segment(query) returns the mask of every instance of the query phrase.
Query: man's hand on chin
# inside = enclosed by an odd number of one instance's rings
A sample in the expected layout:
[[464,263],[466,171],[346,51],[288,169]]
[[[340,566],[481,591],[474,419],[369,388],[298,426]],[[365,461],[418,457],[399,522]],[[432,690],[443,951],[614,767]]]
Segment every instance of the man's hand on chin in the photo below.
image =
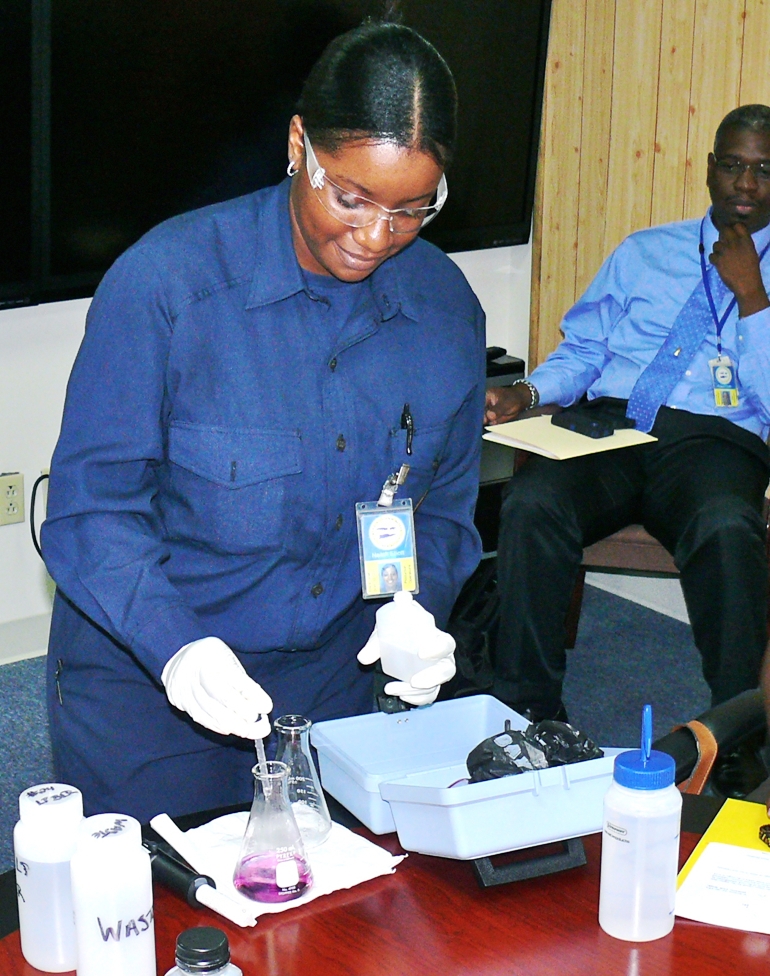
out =
[[709,259],[716,268],[723,282],[736,296],[740,317],[744,318],[770,306],[770,302],[761,277],[758,255],[749,231],[741,222],[721,227],[719,238],[715,243]]

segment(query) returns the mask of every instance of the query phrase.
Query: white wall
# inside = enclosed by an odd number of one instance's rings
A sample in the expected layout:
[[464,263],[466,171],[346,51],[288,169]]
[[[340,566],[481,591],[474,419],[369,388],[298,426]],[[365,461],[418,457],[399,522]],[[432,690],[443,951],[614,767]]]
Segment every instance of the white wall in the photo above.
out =
[[528,355],[530,301],[531,244],[458,253],[450,255],[463,271],[478,297],[487,316],[487,346],[495,345],[505,347],[509,354],[527,361]]
[[[51,589],[43,564],[32,546],[29,520],[31,490],[42,469],[47,468],[58,436],[67,379],[82,336],[88,299],[0,311],[0,415],[3,419],[0,437],[0,471],[22,471],[25,479],[25,522],[0,527],[0,564],[4,568],[0,590],[0,624],[38,616],[50,611]],[[38,491],[38,513],[42,517],[46,491]]]
[[[58,436],[67,379],[82,336],[88,299],[0,312],[0,414],[3,419],[0,438],[0,471],[21,471],[25,477],[26,522],[0,528],[0,563],[4,568],[0,590],[0,626],[7,624],[0,635],[0,659],[23,655],[25,645],[31,641],[41,651],[42,615],[50,613],[52,586],[30,539],[29,506],[32,485],[42,469],[47,468]],[[505,346],[511,354],[527,359],[531,247],[527,245],[453,254],[477,293],[488,317],[488,344]],[[39,513],[42,517],[45,493],[38,492]]]

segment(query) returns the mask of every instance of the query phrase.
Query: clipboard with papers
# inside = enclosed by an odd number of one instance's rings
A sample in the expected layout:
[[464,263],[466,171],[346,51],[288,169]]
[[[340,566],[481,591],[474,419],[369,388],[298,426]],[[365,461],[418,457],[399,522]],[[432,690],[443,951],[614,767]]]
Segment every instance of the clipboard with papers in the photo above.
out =
[[609,437],[594,438],[552,424],[550,415],[543,415],[509,422],[485,428],[484,440],[524,450],[557,460],[562,460],[657,441],[655,437],[632,428],[618,429]]

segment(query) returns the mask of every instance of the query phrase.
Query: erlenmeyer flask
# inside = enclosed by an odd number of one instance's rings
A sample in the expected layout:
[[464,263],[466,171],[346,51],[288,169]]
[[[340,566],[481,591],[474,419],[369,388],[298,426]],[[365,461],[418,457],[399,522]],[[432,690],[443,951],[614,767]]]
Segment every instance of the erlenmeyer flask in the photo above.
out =
[[267,761],[263,769],[257,764],[252,769],[255,780],[255,796],[233,879],[235,887],[242,893],[253,900],[272,903],[288,901],[300,897],[312,884],[312,873],[305,854],[304,846],[287,797],[288,766],[283,762]]
[[325,840],[331,829],[331,819],[310,750],[309,733],[312,721],[300,715],[286,715],[277,719],[272,725],[278,734],[276,758],[289,766],[288,783],[288,795],[294,815],[306,848],[310,849],[319,845]]

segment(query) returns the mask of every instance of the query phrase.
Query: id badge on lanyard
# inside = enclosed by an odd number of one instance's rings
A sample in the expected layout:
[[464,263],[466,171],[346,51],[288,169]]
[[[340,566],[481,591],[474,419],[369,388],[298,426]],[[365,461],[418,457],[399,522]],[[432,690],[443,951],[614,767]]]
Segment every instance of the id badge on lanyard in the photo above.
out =
[[735,407],[739,405],[739,399],[734,366],[728,356],[721,355],[709,361],[715,403],[716,407]]
[[394,496],[405,480],[410,467],[404,463],[397,473],[390,475],[384,484],[378,501],[356,503],[356,516],[363,599],[370,599],[387,596],[397,591],[404,590],[415,594],[419,592],[415,539],[413,506],[411,498],[397,500]]

